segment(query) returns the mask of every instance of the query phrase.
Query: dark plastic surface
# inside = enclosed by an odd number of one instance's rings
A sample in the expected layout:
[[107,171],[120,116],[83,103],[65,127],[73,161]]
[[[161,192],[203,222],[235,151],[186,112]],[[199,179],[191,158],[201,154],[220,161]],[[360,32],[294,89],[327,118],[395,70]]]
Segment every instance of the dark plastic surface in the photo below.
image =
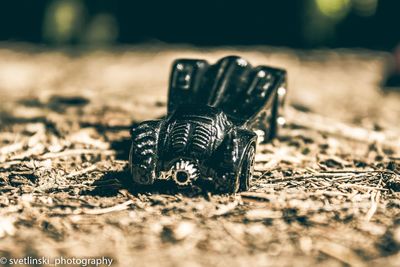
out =
[[260,134],[263,142],[267,142],[276,136],[278,127],[285,123],[281,115],[286,93],[286,74],[285,70],[264,66],[252,67],[246,60],[235,56],[221,58],[214,66],[203,60],[181,59],[174,61],[171,72],[168,99],[168,112],[165,119],[143,122],[132,128],[132,146],[130,154],[130,163],[133,180],[139,184],[152,184],[156,179],[173,180],[179,187],[186,187],[203,182],[211,184],[216,191],[232,193],[248,189],[253,168],[257,138],[256,129]]

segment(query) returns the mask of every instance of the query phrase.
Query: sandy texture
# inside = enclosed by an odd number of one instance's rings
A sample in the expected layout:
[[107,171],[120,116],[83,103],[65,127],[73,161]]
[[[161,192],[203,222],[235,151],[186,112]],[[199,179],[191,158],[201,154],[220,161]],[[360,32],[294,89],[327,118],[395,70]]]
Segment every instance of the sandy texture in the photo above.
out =
[[[380,91],[380,83],[383,79],[387,55],[368,51],[318,51],[304,52],[285,49],[253,47],[244,49],[226,48],[198,50],[187,47],[128,47],[111,51],[71,53],[41,50],[24,47],[12,50],[6,45],[0,52],[0,257],[111,257],[115,266],[340,266],[397,266],[400,260],[400,180],[398,164],[400,160],[400,94]],[[234,195],[215,195],[199,190],[178,192],[161,184],[151,188],[131,188],[127,164],[129,145],[129,127],[133,122],[162,116],[165,112],[166,93],[170,63],[177,57],[201,57],[213,61],[228,54],[239,54],[254,64],[267,64],[288,69],[290,105],[287,110],[288,126],[273,143],[257,146],[256,171],[250,191]]]

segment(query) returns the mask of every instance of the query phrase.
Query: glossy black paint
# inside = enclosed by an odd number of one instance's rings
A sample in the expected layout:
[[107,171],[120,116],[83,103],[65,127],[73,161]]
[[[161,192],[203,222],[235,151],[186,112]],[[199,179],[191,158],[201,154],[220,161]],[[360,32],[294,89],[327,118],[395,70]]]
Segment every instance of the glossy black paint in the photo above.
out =
[[139,184],[151,184],[157,179],[173,180],[178,186],[185,187],[203,180],[213,184],[216,191],[231,193],[248,189],[254,163],[255,152],[258,136],[255,132],[257,129],[265,143],[276,136],[278,127],[285,122],[281,115],[286,93],[286,74],[285,70],[264,66],[252,67],[246,60],[235,56],[221,58],[214,66],[203,60],[181,59],[174,61],[171,72],[168,98],[168,111],[165,119],[141,122],[132,129],[132,146],[130,154],[130,163],[133,180]]

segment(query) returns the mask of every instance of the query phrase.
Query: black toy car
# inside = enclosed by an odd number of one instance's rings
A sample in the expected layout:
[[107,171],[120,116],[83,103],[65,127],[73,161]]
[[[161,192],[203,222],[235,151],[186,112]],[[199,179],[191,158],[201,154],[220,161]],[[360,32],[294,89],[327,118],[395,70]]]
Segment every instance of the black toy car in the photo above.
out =
[[264,66],[252,67],[247,61],[239,57],[230,56],[220,59],[214,66],[203,60],[185,59],[176,60],[172,68],[170,79],[167,116],[163,119],[142,122],[132,128],[132,145],[130,153],[130,167],[134,182],[140,184],[151,184],[157,179],[173,180],[179,187],[186,187],[201,181],[207,181],[215,186],[215,191],[231,193],[248,189],[253,167],[258,134],[253,129],[260,133],[263,142],[268,141],[276,135],[278,128],[285,120],[280,116],[286,93],[286,74],[285,70]]

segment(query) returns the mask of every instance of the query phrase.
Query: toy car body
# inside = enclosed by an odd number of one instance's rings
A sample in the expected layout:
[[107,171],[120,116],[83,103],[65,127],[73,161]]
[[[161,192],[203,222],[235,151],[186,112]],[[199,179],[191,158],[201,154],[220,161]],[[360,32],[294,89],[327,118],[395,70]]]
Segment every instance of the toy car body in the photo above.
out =
[[241,57],[230,56],[220,59],[214,66],[203,60],[183,59],[176,60],[172,68],[170,79],[167,116],[163,119],[143,122],[132,128],[132,145],[130,155],[130,164],[133,181],[139,184],[152,184],[156,179],[173,180],[179,187],[187,187],[201,180],[211,182],[218,191],[231,193],[248,189],[253,168],[257,139],[256,129],[261,133],[262,141],[268,141],[276,135],[278,128],[285,120],[280,116],[286,93],[286,74],[285,70],[263,66],[253,67]]

